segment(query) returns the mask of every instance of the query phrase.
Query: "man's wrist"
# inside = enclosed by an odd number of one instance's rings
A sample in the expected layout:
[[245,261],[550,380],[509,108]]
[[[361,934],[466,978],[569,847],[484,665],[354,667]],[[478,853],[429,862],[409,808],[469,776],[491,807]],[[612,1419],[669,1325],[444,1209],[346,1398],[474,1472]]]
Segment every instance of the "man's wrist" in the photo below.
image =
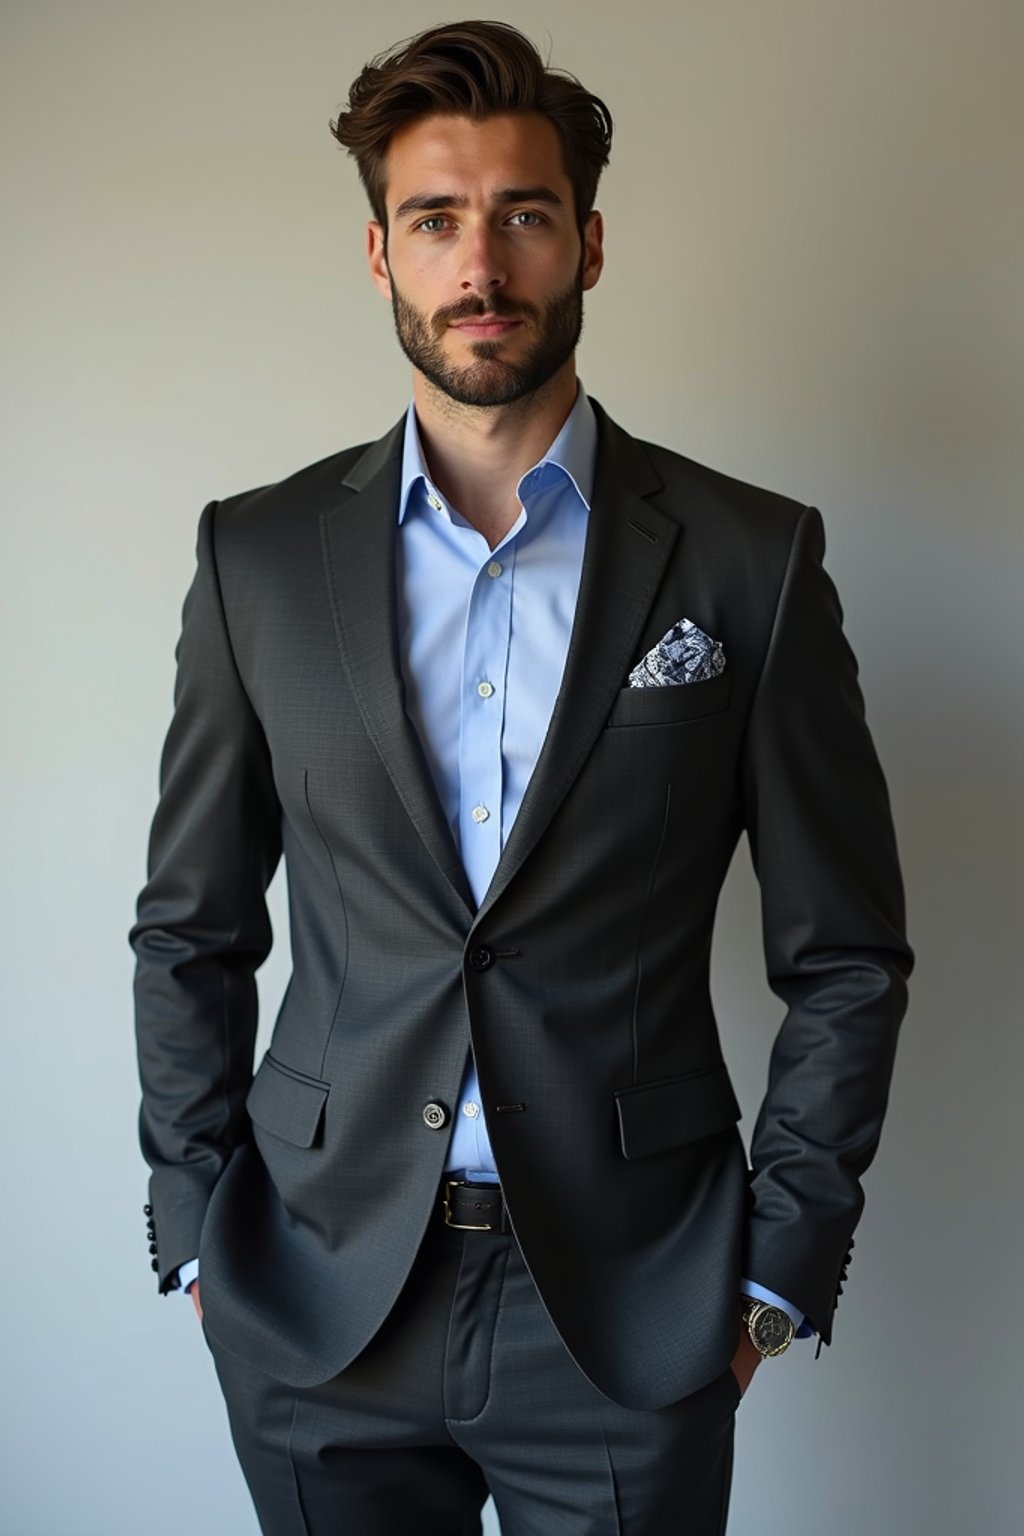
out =
[[744,1277],[740,1281],[739,1288],[741,1297],[764,1302],[780,1309],[788,1315],[793,1324],[795,1336],[799,1338],[812,1337],[813,1331],[807,1323],[805,1314],[784,1297],[757,1283]]
[[775,1357],[784,1353],[794,1340],[796,1333],[792,1318],[786,1310],[769,1302],[749,1298],[744,1300],[741,1311],[741,1338],[748,1340],[750,1345],[762,1359]]

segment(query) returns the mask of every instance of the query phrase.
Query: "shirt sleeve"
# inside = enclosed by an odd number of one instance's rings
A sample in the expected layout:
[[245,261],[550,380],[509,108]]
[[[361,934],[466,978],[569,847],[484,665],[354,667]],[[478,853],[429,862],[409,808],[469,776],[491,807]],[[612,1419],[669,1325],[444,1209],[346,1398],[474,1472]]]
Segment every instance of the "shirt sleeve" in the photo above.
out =
[[194,1258],[181,1265],[177,1271],[176,1284],[172,1283],[169,1288],[180,1289],[183,1293],[187,1293],[191,1285],[198,1279],[199,1269],[199,1263],[198,1258]]

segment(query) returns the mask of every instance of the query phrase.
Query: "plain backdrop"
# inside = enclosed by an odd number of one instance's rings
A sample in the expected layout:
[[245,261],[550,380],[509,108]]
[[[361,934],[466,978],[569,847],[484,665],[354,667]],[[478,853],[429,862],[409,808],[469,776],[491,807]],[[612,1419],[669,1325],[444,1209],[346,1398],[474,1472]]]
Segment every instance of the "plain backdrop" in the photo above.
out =
[[[895,811],[918,963],[887,1122],[831,1351],[802,1346],[760,1372],[740,1411],[731,1536],[1010,1536],[1022,1530],[1020,1165],[1022,878],[1021,497],[1024,463],[1021,149],[1024,7],[1012,0],[570,0],[501,10],[610,103],[618,132],[599,202],[607,221],[607,271],[590,299],[579,368],[586,385],[626,427],[721,469],[820,505]],[[171,702],[173,655],[201,505],[383,432],[405,407],[408,374],[363,264],[365,209],[353,168],[326,129],[368,56],[447,14],[389,0],[363,7],[323,0],[7,0],[2,9],[3,599],[2,1233],[0,1534],[15,1536],[253,1536],[255,1528],[206,1352],[187,1301],[156,1298],[146,1251],[127,944]],[[741,851],[722,900],[714,980],[725,1045],[750,1129],[781,1008],[763,983],[756,885]],[[288,972],[281,884],[272,890],[278,945],[262,976],[266,1029]]]

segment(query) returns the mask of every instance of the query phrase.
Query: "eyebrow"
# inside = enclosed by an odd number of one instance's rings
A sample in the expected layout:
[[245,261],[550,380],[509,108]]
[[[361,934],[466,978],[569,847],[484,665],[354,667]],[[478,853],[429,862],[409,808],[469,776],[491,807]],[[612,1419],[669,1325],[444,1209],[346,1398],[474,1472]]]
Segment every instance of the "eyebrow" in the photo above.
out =
[[[449,208],[463,209],[469,206],[469,199],[463,195],[449,194],[419,193],[405,199],[396,209],[394,217],[398,219],[412,212],[431,212]],[[563,200],[550,188],[544,185],[522,188],[505,188],[496,192],[491,200],[496,207],[525,202],[539,202],[558,207],[563,206]]]

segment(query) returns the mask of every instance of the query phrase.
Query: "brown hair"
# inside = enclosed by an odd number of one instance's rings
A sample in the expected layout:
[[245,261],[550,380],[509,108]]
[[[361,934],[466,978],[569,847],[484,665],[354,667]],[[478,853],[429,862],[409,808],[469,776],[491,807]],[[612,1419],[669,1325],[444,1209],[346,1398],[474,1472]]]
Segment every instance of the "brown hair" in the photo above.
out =
[[499,113],[538,112],[550,118],[561,138],[565,169],[574,189],[576,216],[581,231],[594,202],[599,176],[609,157],[613,122],[606,105],[566,72],[547,68],[534,45],[513,26],[496,21],[468,21],[431,28],[373,58],[352,84],[347,111],[330,124],[333,135],[354,157],[375,218],[387,229],[385,197],[386,157],[392,137],[405,126],[433,114],[464,115],[479,120]]

